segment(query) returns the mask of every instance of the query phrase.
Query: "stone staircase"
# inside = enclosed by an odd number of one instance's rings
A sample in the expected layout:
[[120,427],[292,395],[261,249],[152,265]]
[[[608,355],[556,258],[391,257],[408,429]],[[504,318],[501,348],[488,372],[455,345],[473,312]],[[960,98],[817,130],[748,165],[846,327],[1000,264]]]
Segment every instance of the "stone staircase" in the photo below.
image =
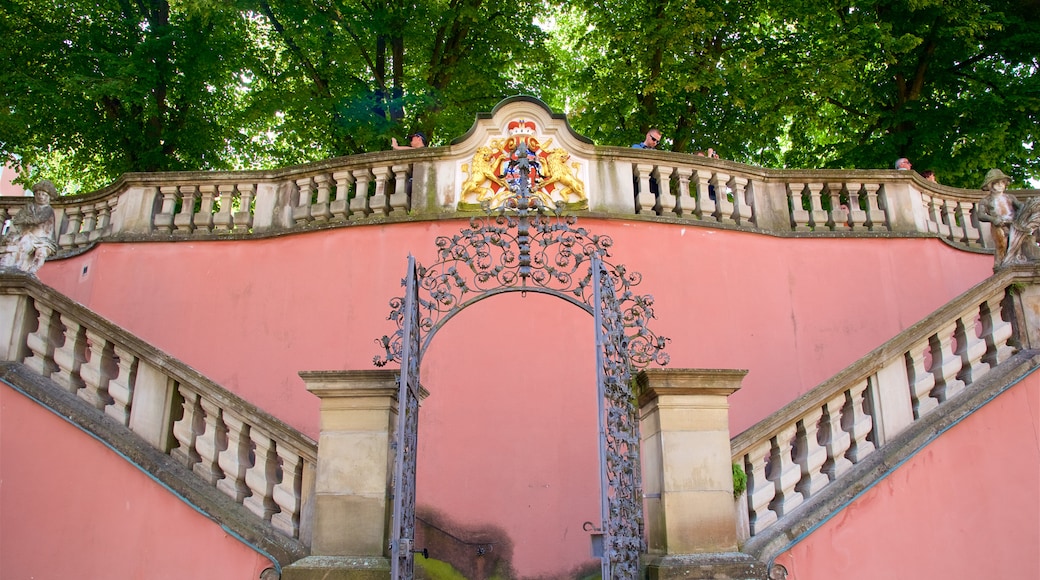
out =
[[[0,272],[0,319],[11,322],[0,325],[0,380],[109,445],[222,526],[235,533],[281,568],[310,554],[308,504],[313,490],[318,444],[288,426],[28,275]],[[765,420],[731,440],[734,463],[744,466],[749,478],[741,536],[743,553],[762,563],[770,561],[931,440],[1040,366],[1040,339],[1035,322],[1040,271],[1029,265],[1000,271]]]

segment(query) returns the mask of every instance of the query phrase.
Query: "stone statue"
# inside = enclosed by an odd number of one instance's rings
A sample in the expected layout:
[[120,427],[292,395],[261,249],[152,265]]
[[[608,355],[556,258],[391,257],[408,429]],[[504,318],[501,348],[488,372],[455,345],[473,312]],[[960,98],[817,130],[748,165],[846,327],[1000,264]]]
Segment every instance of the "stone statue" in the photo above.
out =
[[978,219],[992,223],[992,235],[995,245],[994,268],[1026,262],[1040,257],[1040,248],[1036,243],[1035,234],[1040,224],[1040,199],[1032,198],[1023,203],[1006,191],[1011,179],[999,169],[991,169],[985,176],[981,189],[987,193],[979,202]]
[[0,241],[2,252],[0,256],[0,267],[14,268],[34,275],[48,257],[54,254],[58,249],[54,239],[55,217],[54,211],[50,204],[51,197],[57,194],[55,186],[50,181],[42,180],[32,187],[34,201],[26,204],[11,220],[11,229]]

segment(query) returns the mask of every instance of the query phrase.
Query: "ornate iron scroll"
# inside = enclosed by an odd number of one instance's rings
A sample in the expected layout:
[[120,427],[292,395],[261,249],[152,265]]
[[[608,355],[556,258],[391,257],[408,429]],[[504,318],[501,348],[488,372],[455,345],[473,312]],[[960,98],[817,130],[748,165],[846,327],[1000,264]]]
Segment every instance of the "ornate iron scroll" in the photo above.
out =
[[[529,195],[527,157],[519,150],[517,166],[509,183],[514,195],[493,211],[484,203],[485,216],[471,218],[469,226],[450,238],[443,236],[437,238],[438,261],[428,267],[418,265],[418,280],[421,290],[419,301],[420,360],[434,334],[449,319],[468,305],[492,294],[513,291],[530,291],[551,294],[566,299],[592,314],[593,294],[591,257],[600,257],[613,285],[626,339],[626,354],[629,364],[641,369],[652,363],[667,365],[669,358],[664,349],[667,339],[656,335],[647,324],[654,316],[652,295],[636,295],[631,289],[642,281],[642,275],[607,261],[613,241],[609,236],[595,235],[580,227],[575,216],[562,214],[562,203],[550,209],[539,199]],[[391,311],[388,319],[396,322],[399,330],[379,341],[386,355],[373,357],[377,367],[401,359],[404,298],[390,300]]]
[[631,386],[631,368],[627,359],[627,341],[624,331],[625,327],[611,278],[597,256],[592,261],[595,295],[594,305],[597,354],[600,433],[601,503],[604,537],[604,551],[602,563],[602,579],[639,579],[639,556],[644,550],[639,423],[639,409]]
[[577,217],[563,215],[563,203],[549,209],[540,197],[530,195],[531,167],[524,142],[517,144],[507,181],[511,195],[493,210],[488,202],[483,203],[485,216],[471,218],[469,226],[454,236],[437,238],[438,261],[426,268],[409,258],[409,275],[403,282],[407,295],[392,299],[389,319],[397,323],[398,331],[378,341],[386,355],[373,357],[377,367],[398,360],[402,366],[399,422],[395,463],[393,566],[393,579],[411,578],[411,541],[414,530],[415,443],[418,407],[418,376],[422,356],[437,330],[463,308],[494,293],[534,291],[560,297],[584,309],[595,317],[600,407],[602,512],[605,537],[604,578],[636,580],[639,572],[639,557],[643,549],[643,522],[639,456],[638,408],[630,387],[631,369],[667,364],[666,339],[653,333],[647,324],[654,316],[652,295],[636,295],[631,288],[641,283],[641,274],[607,262],[612,238],[592,234],[576,225]]
[[393,516],[390,545],[391,557],[391,578],[395,580],[407,580],[413,578],[414,566],[412,551],[415,534],[415,507],[418,418],[420,395],[419,370],[418,286],[416,276],[417,271],[414,258],[408,257],[408,273],[405,280],[406,294],[403,300],[403,315],[401,326],[404,337],[401,354],[401,371],[398,377],[399,383],[397,424],[392,445],[395,451],[392,491]]

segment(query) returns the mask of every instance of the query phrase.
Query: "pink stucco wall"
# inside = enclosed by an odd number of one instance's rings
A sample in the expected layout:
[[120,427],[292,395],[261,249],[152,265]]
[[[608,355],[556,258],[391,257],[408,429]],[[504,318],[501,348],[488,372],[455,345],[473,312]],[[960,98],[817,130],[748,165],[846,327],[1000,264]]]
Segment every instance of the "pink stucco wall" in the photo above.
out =
[[[466,222],[449,221],[354,227],[254,241],[104,244],[76,258],[48,263],[40,272],[41,279],[311,436],[317,437],[318,403],[296,375],[301,370],[368,369],[378,351],[375,339],[396,329],[386,319],[391,298],[399,296],[408,253],[427,265],[434,261],[436,236],[455,234]],[[731,426],[734,434],[762,419],[990,274],[992,257],[958,251],[934,239],[790,239],[705,228],[617,220],[583,219],[579,225],[614,238],[614,262],[644,274],[637,291],[655,296],[655,331],[670,338],[671,367],[748,368],[743,388],[731,398]],[[466,540],[492,536],[517,573],[528,576],[561,574],[589,565],[589,541],[583,522],[599,523],[596,463],[593,331],[591,317],[574,305],[545,296],[509,294],[482,301],[450,321],[435,338],[423,362],[423,384],[431,392],[421,414],[417,505],[442,516],[438,522]]]
[[[434,237],[456,233],[465,222],[449,221],[348,228],[255,241],[106,244],[73,259],[49,262],[39,273],[41,279],[310,435],[317,436],[317,400],[304,390],[297,371],[372,368],[372,356],[379,354],[375,339],[395,329],[386,319],[389,299],[402,294],[400,285],[408,252],[427,265],[435,259]],[[743,389],[732,397],[732,430],[739,433],[990,274],[992,257],[955,250],[934,239],[793,239],[685,226],[587,219],[580,225],[614,239],[614,261],[642,273],[645,281],[635,290],[655,296],[657,333],[670,337],[671,367],[740,368],[750,370]],[[548,358],[546,373],[571,361]],[[465,344],[449,350],[465,352]]]
[[1040,579],[1040,373],[1033,373],[972,415],[959,422],[775,560],[789,569],[788,580],[861,580],[976,579]]
[[7,580],[64,580],[68,579],[173,580],[188,578],[234,580],[254,580],[272,563],[233,537],[108,448],[5,384],[0,382],[0,578]]

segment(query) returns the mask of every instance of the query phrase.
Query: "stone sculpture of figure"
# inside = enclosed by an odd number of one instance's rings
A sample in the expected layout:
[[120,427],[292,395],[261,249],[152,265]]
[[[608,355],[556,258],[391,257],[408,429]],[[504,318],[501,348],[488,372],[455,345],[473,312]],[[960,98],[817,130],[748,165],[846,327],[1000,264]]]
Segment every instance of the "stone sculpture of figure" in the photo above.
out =
[[994,268],[1023,263],[1040,258],[1040,246],[1037,245],[1036,234],[1040,224],[1040,198],[1030,198],[1023,203],[1005,190],[1012,180],[999,169],[993,169],[986,173],[982,188],[987,193],[980,202],[978,216],[980,220],[989,222],[993,225],[992,234],[995,245],[995,255]]
[[51,197],[56,195],[56,187],[49,181],[45,180],[33,185],[34,201],[26,204],[11,220],[11,227],[7,235],[0,240],[0,247],[4,251],[0,257],[0,267],[15,268],[34,275],[49,256],[55,253],[58,249],[54,239],[55,215],[50,203]]
[[1006,192],[1007,186],[1010,182],[1010,178],[998,169],[992,169],[986,173],[981,189],[987,194],[980,200],[978,214],[979,220],[992,223],[991,229],[995,247],[995,268],[1003,265],[1007,257],[1008,243],[1013,222],[1022,204],[1012,195]]

